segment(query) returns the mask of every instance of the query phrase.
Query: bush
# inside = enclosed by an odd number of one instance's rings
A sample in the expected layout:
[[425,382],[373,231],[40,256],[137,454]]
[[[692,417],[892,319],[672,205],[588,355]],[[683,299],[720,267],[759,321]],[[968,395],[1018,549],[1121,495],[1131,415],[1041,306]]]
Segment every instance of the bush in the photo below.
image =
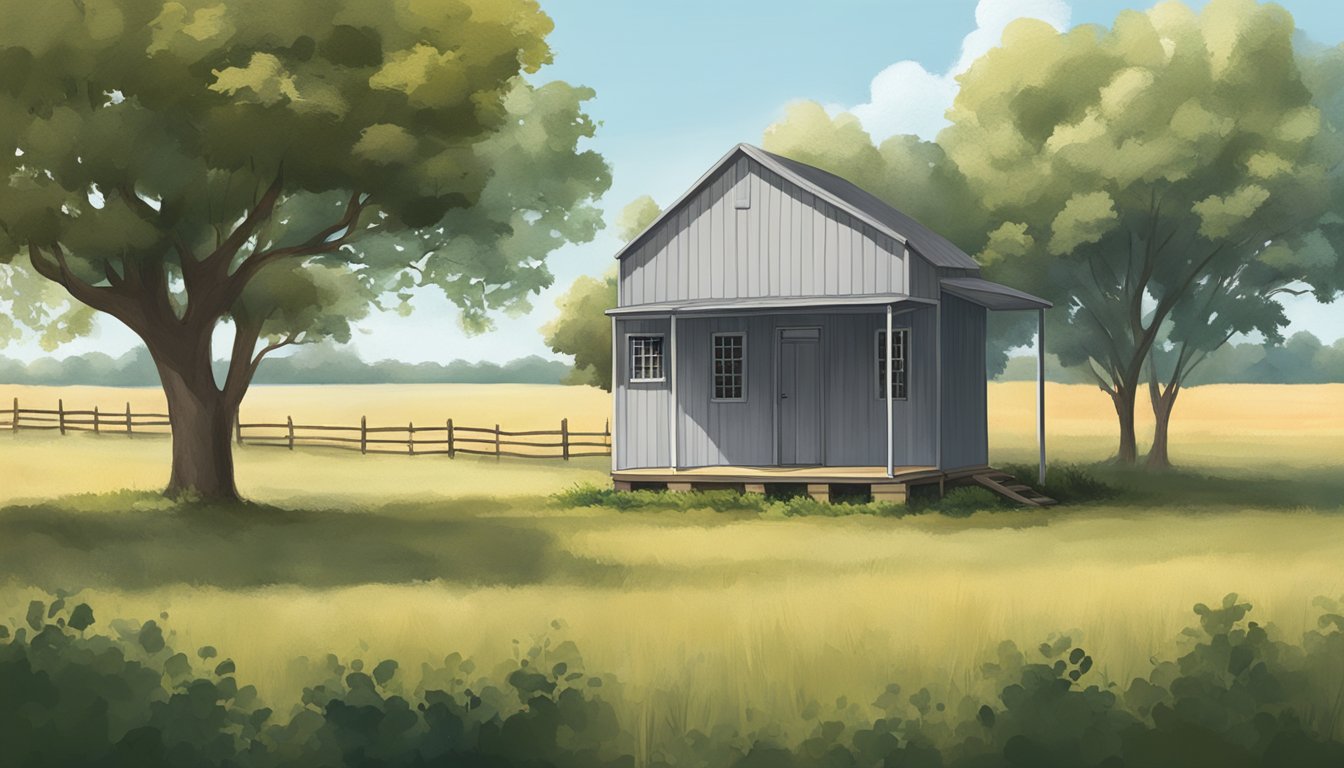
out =
[[615,679],[588,674],[573,643],[542,640],[493,676],[478,676],[471,662],[454,653],[411,683],[392,659],[372,666],[329,656],[316,667],[322,676],[282,718],[260,704],[254,689],[236,684],[234,664],[207,646],[190,655],[174,648],[159,621],[112,621],[110,634],[93,633],[94,613],[88,606],[34,600],[21,627],[0,626],[0,739],[7,764],[30,766],[411,766],[431,765],[632,767],[637,747],[649,765],[712,768],[858,766],[1194,766],[1324,767],[1344,764],[1344,703],[1344,604],[1319,598],[1320,625],[1295,645],[1275,638],[1269,629],[1247,619],[1252,607],[1231,594],[1214,606],[1195,605],[1198,626],[1184,631],[1185,650],[1173,660],[1155,660],[1148,674],[1123,684],[1105,679],[1091,656],[1068,637],[1053,637],[1029,652],[1004,642],[960,693],[922,688],[908,695],[893,683],[878,693],[869,711],[842,697],[833,708],[808,705],[803,713],[813,732],[797,743],[787,743],[769,723],[746,735],[729,728],[675,735],[666,744],[648,745],[622,724],[605,695]]
[[912,496],[909,501],[914,512],[936,512],[951,517],[966,517],[980,511],[1004,509],[1014,505],[985,488],[974,486],[951,488],[940,499],[936,496]]
[[1038,482],[1038,469],[1037,465],[1017,464],[1006,464],[1001,469],[1015,477],[1024,484],[1029,485],[1061,503],[1076,504],[1111,499],[1120,494],[1119,489],[1099,479],[1092,469],[1082,465],[1067,463],[1047,464],[1046,484],[1042,487]]
[[669,510],[684,511],[698,509],[707,509],[719,512],[734,512],[739,511],[760,512],[766,508],[767,501],[759,495],[738,493],[731,490],[693,491],[681,493],[645,490],[619,492],[612,489],[585,484],[579,485],[552,496],[552,501],[559,507],[605,507],[620,510]]

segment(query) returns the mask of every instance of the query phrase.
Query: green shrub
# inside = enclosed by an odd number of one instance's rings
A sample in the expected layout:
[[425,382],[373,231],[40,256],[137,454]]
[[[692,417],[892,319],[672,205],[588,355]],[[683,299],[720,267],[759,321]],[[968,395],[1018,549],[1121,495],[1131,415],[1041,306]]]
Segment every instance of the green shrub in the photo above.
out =
[[1008,508],[1012,504],[994,493],[984,488],[976,486],[949,488],[942,497],[932,496],[912,496],[909,501],[913,512],[935,512],[951,517],[967,517],[977,512],[982,511]]
[[732,490],[673,492],[647,490],[621,491],[590,485],[578,485],[555,495],[551,498],[556,505],[564,507],[603,507],[621,510],[669,510],[684,511],[698,509],[706,509],[718,512],[758,512],[766,509],[766,500],[759,495],[738,493]]
[[1083,465],[1068,463],[1047,464],[1046,483],[1042,487],[1038,481],[1038,469],[1037,465],[1017,464],[1006,464],[1001,468],[1023,483],[1036,489],[1061,503],[1076,504],[1111,499],[1119,495],[1120,489],[1099,479],[1093,469]]
[[730,728],[675,734],[665,743],[650,745],[617,718],[615,678],[588,673],[574,644],[542,638],[505,667],[485,677],[457,653],[423,669],[418,682],[409,681],[392,659],[371,666],[330,656],[314,667],[320,677],[282,717],[261,705],[253,688],[237,686],[234,664],[207,646],[190,655],[173,648],[159,619],[143,622],[113,621],[108,634],[99,633],[91,607],[34,600],[21,626],[0,625],[0,749],[6,766],[220,766],[266,768],[295,765],[408,767],[434,765],[632,768],[637,751],[652,768],[711,768],[861,766],[1077,766],[1081,768],[1172,766],[1312,768],[1344,765],[1344,603],[1319,598],[1320,622],[1297,643],[1287,643],[1249,618],[1251,605],[1230,594],[1218,604],[1194,606],[1198,626],[1184,631],[1185,649],[1174,659],[1155,659],[1149,672],[1126,683],[1106,679],[1092,657],[1068,637],[1054,637],[1026,652],[1007,642],[955,691],[922,687],[908,695],[895,683],[878,692],[869,711],[843,696],[833,707],[810,704],[802,711],[813,732],[794,744],[770,723],[744,734]]

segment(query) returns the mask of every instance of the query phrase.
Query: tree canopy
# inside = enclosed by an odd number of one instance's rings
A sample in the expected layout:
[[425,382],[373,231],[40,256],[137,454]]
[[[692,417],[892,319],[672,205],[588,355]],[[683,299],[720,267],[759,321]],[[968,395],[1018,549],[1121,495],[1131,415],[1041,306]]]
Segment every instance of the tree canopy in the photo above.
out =
[[[617,305],[617,270],[614,266],[601,278],[580,276],[557,302],[559,313],[555,320],[543,327],[546,343],[555,352],[573,356],[575,360],[575,382],[592,384],[610,392],[612,387],[612,349],[611,324],[604,311]],[[617,218],[616,229],[623,242],[629,242],[651,225],[662,211],[649,195],[643,195],[630,202]]]
[[[1323,298],[1334,296],[1341,273],[1332,178],[1342,157],[1337,137],[1329,128],[1297,63],[1292,17],[1280,7],[1241,0],[1213,0],[1198,14],[1178,2],[1160,5],[1146,12],[1122,12],[1109,30],[1086,25],[1062,34],[1042,23],[1022,20],[1007,28],[1002,46],[988,52],[960,78],[961,88],[939,142],[973,186],[988,216],[989,238],[981,258],[988,271],[1055,301],[1053,347],[1065,364],[1086,365],[1114,400],[1121,425],[1120,460],[1134,460],[1132,405],[1141,374],[1159,349],[1172,348],[1178,373],[1238,333],[1259,331],[1275,339],[1286,321],[1275,294],[1300,281],[1312,284]],[[1172,398],[1181,379],[1171,378]]]
[[[0,0],[0,166],[9,182],[0,187],[0,259],[9,265],[0,284],[18,322],[42,331],[50,343],[88,329],[90,309],[113,315],[142,337],[157,363],[174,415],[174,486],[185,481],[187,433],[211,432],[232,414],[265,352],[284,345],[349,336],[350,324],[372,308],[408,309],[413,290],[436,288],[460,309],[465,327],[482,330],[492,309],[517,309],[553,279],[543,259],[555,246],[591,239],[602,222],[593,202],[610,184],[603,158],[579,145],[596,127],[581,108],[592,90],[534,78],[549,59],[550,19],[528,0],[322,0],[241,0],[224,4],[154,0],[102,0],[49,4]],[[210,335],[221,320],[231,321],[235,335],[228,374],[218,386],[210,372]],[[69,298],[53,304],[51,291],[32,288],[35,275],[61,287]]]

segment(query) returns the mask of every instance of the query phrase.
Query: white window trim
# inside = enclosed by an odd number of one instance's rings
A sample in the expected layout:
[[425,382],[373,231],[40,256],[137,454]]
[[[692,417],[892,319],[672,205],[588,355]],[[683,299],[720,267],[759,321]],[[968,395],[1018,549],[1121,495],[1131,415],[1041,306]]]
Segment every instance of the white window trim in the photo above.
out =
[[[625,334],[625,343],[628,378],[628,383],[662,383],[667,381],[668,354],[665,334],[660,332],[630,332]],[[664,376],[657,378],[635,378],[634,352],[632,342],[634,338],[657,338],[662,340],[662,362],[660,366]]]
[[[905,363],[905,396],[893,395],[891,399],[895,401],[908,401],[910,389],[910,371],[912,334],[910,327],[892,327],[893,334],[904,334],[904,340],[903,359]],[[874,387],[877,400],[885,402],[886,398],[877,382],[883,381],[885,375],[884,366],[879,355],[882,345],[881,340],[886,328],[879,328],[874,333],[874,365],[879,369],[871,380],[875,382]],[[890,388],[890,380],[886,379],[886,385]]]
[[[747,336],[746,331],[729,331],[711,333],[710,360],[711,364],[709,373],[710,377],[710,386],[711,402],[730,403],[745,403],[747,399],[747,369],[748,365]],[[742,388],[742,396],[735,398],[719,398],[713,396],[715,389],[715,376],[714,365],[715,339],[728,336],[736,336],[741,338],[742,360],[742,370],[741,374]]]

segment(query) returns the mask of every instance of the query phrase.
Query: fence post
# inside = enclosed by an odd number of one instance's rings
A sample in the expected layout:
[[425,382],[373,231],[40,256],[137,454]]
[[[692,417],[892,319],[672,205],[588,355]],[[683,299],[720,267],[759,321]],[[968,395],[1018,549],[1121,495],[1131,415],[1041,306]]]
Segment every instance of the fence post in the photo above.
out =
[[567,418],[562,418],[561,425],[561,436],[562,458],[568,462],[570,456],[568,422]]
[[14,397],[13,400],[13,415],[11,427],[13,432],[17,432],[19,428],[20,413],[18,397]]
[[63,399],[58,399],[58,421],[59,431],[61,435],[66,435],[65,416],[63,406]]
[[287,416],[287,429],[288,447],[291,452],[294,448],[295,442],[293,421],[292,416]]
[[360,435],[360,448],[361,454],[367,454],[367,416],[361,416]]
[[414,431],[413,422],[408,422],[408,455],[414,455]]
[[132,425],[132,414],[130,402],[127,400],[125,411],[126,431],[128,438],[133,434]]
[[495,459],[499,460],[501,453],[500,430],[499,424],[496,424],[494,429],[495,443]]
[[93,430],[96,434],[100,433],[99,415],[99,411],[98,406],[95,405],[93,408]]
[[610,419],[607,419],[604,423],[604,439],[609,454],[611,451],[611,442]]
[[455,457],[454,435],[454,428],[453,419],[449,418],[446,423],[447,445],[448,456],[451,459]]
[[235,428],[236,442],[238,446],[242,446],[244,442],[242,431],[241,416],[240,412],[235,415]]

